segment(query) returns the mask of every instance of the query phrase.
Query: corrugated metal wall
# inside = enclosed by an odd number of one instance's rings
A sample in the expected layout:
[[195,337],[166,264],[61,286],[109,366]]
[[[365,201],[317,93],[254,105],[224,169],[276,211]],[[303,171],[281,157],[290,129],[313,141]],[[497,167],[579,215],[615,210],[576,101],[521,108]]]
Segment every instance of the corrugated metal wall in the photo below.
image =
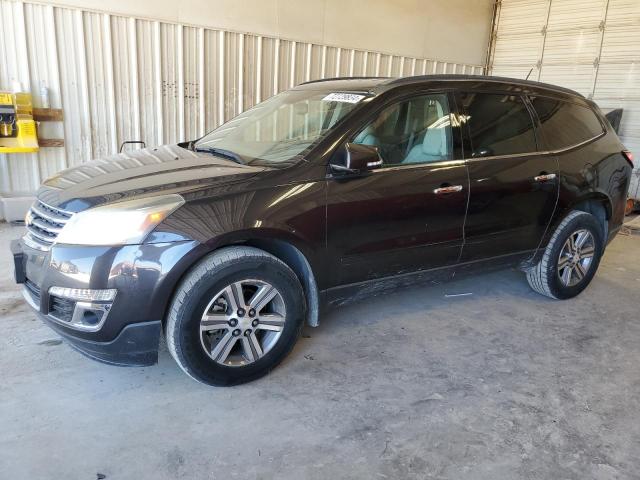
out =
[[15,79],[34,93],[34,105],[39,106],[40,81],[44,81],[49,89],[51,108],[64,108],[64,124],[42,124],[43,137],[65,139],[65,148],[43,148],[38,154],[0,155],[0,195],[32,194],[43,179],[60,170],[115,151],[124,140],[142,140],[149,146],[180,141],[199,136],[269,96],[307,80],[337,76],[360,76],[365,75],[400,76],[429,73],[454,73],[481,74],[483,67],[299,42],[249,34],[125,17],[46,5],[0,0],[0,88],[9,89]]
[[[640,149],[640,0],[499,0],[489,69],[491,74],[524,78],[531,72],[530,78],[571,88],[594,100],[604,110],[624,108],[620,128],[620,136],[625,145],[638,159]],[[630,196],[640,200],[640,162],[636,160],[636,165],[629,192]]]
[[571,88],[594,100],[604,109],[624,108],[620,134],[627,147],[640,155],[640,0],[500,0],[498,4],[497,23],[494,29],[494,44],[490,60],[490,74],[525,78],[531,70],[530,78]]

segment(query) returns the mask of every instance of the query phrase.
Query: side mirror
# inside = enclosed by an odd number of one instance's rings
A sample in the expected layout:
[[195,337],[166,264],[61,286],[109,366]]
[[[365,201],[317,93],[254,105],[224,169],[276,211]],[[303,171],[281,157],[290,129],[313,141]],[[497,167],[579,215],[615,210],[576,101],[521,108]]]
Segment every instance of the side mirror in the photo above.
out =
[[346,143],[342,157],[342,162],[338,163],[332,163],[331,166],[334,170],[344,172],[354,173],[366,171],[379,167],[383,164],[378,148],[374,146],[354,143]]

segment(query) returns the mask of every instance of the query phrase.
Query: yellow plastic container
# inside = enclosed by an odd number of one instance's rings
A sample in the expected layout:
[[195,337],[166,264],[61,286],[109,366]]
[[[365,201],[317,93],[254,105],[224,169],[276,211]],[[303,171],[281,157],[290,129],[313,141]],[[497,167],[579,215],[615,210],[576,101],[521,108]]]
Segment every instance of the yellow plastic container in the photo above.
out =
[[39,151],[36,126],[33,116],[32,99],[30,93],[18,93],[0,92],[0,153],[31,153]]

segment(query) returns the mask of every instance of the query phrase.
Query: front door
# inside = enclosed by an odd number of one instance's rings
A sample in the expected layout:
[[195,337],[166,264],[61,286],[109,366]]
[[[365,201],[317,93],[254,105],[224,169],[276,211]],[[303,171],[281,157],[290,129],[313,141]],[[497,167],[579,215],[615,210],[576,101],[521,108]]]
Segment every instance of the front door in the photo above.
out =
[[333,174],[328,183],[327,228],[329,258],[334,259],[333,270],[334,285],[343,285],[388,276],[453,265],[458,261],[463,239],[463,228],[468,196],[468,175],[461,151],[461,128],[452,126],[451,97],[445,93],[419,95],[392,102],[376,112],[367,124],[351,141],[378,147],[383,162],[381,167],[369,172],[358,174]]
[[499,257],[512,260],[529,256],[538,246],[551,220],[557,201],[559,189],[559,167],[557,158],[553,155],[538,153],[539,149],[530,108],[522,96],[509,93],[468,92],[459,94],[458,101],[464,111],[468,148],[466,148],[470,179],[470,196],[465,228],[465,243],[461,258],[461,263]]

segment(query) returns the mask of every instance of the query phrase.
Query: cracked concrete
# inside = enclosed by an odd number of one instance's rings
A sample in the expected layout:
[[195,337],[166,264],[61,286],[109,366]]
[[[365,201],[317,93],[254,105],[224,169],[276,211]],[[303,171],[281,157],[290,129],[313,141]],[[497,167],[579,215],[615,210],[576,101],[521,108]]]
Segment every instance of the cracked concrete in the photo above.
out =
[[640,236],[619,236],[611,245],[591,286],[579,298],[558,303],[531,292],[521,272],[503,271],[427,288],[409,288],[328,312],[317,329],[308,329],[286,362],[263,380],[233,388],[212,388],[199,385],[181,373],[164,348],[157,367],[120,369],[95,363],[65,345],[28,310],[12,280],[8,240],[20,235],[20,229],[1,225],[0,236],[0,320],[4,332],[0,339],[0,477],[10,479],[108,479],[283,479],[372,478],[406,479],[640,479],[640,312]]

